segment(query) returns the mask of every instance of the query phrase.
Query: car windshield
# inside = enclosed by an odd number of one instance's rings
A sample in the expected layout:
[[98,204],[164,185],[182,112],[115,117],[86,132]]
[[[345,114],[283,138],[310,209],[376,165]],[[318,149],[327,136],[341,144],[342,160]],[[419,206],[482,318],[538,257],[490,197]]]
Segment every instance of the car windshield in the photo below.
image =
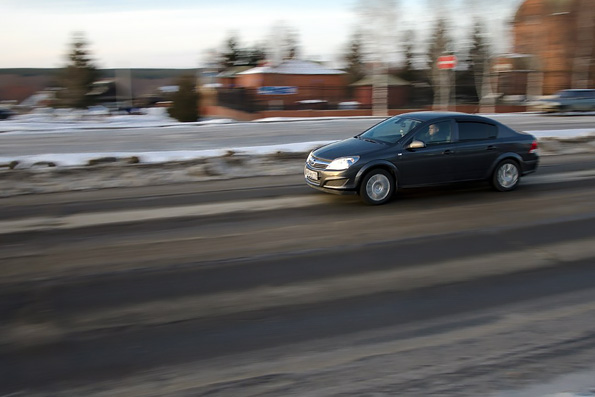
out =
[[422,122],[420,121],[402,117],[393,117],[377,124],[358,136],[359,138],[376,140],[385,143],[395,143]]
[[557,93],[558,98],[589,98],[594,97],[595,91],[595,90],[583,90],[573,91],[565,90]]

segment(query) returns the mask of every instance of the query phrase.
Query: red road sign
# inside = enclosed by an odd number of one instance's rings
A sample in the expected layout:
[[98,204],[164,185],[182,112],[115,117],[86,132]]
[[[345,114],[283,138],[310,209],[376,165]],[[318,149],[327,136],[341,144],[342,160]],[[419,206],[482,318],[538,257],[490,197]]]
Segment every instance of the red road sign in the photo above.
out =
[[437,61],[437,65],[439,69],[451,69],[455,68],[457,64],[457,60],[456,56],[452,55],[447,55],[445,56],[440,56]]

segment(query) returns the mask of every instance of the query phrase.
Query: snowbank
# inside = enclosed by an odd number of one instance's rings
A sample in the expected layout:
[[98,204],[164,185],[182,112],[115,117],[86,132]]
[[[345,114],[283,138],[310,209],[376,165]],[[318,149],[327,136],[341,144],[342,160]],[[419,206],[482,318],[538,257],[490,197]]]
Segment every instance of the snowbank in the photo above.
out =
[[315,141],[280,145],[228,148],[209,150],[131,152],[71,153],[40,154],[42,155],[0,157],[0,166],[13,163],[12,169],[22,169],[41,166],[62,167],[85,166],[122,161],[132,163],[155,164],[196,160],[226,156],[259,156],[283,153],[306,153],[313,149],[334,141]]
[[137,115],[121,114],[111,115],[105,107],[97,106],[86,110],[39,108],[30,113],[13,117],[0,123],[0,133],[17,134],[30,132],[43,133],[59,133],[75,129],[110,129],[168,127],[186,125],[227,124],[236,122],[231,119],[221,119],[203,120],[191,123],[181,123],[169,117],[165,108],[155,108],[141,109]]

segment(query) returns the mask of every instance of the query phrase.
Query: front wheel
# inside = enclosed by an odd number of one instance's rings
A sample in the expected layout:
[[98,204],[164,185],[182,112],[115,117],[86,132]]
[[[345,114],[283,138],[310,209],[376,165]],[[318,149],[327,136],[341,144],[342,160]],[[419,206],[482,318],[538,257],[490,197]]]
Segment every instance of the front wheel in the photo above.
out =
[[498,164],[493,175],[492,182],[495,189],[499,191],[510,191],[516,188],[519,182],[520,178],[520,172],[519,165],[515,161],[511,160],[504,160]]
[[391,175],[387,171],[380,169],[370,171],[366,176],[365,176],[360,187],[360,197],[366,204],[375,205],[383,204],[390,200],[395,190],[395,183]]

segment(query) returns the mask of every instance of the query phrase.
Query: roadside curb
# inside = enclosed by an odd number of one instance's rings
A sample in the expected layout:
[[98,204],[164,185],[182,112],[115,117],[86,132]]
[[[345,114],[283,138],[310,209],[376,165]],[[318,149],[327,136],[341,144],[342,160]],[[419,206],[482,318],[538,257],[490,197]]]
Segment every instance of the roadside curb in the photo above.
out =
[[[54,230],[65,230],[96,226],[101,226],[189,217],[200,217],[266,211],[278,209],[301,208],[324,204],[327,200],[327,196],[321,194],[305,196],[284,196],[268,198],[256,198],[247,200],[179,206],[114,211],[108,212],[84,213],[59,216],[44,216],[16,219],[0,220],[0,235],[35,232],[46,232]],[[589,179],[595,179],[595,169],[543,175],[532,175],[521,183],[525,185],[533,185],[553,183],[565,183]],[[301,180],[300,174],[288,173],[297,180]],[[299,166],[301,170],[301,160]]]

